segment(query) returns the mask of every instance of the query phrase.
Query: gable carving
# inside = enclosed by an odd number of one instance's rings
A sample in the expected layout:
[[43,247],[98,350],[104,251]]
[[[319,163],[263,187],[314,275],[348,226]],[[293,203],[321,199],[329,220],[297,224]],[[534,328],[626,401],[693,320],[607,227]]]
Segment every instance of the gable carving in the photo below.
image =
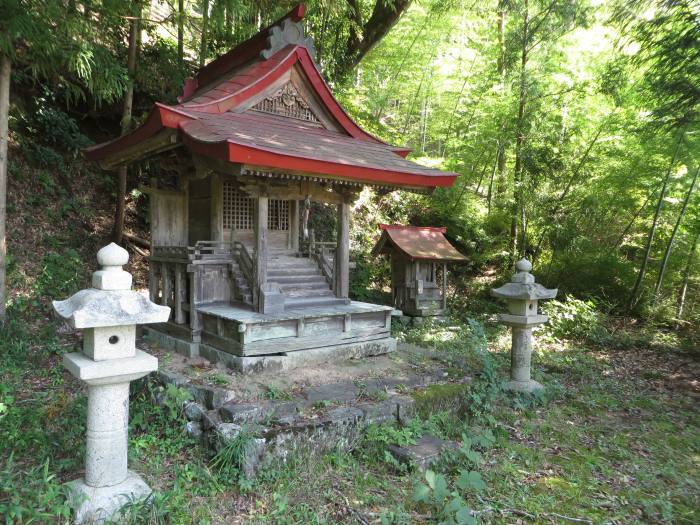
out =
[[310,106],[290,81],[276,91],[259,102],[250,109],[271,114],[293,118],[320,125],[320,121],[311,109]]

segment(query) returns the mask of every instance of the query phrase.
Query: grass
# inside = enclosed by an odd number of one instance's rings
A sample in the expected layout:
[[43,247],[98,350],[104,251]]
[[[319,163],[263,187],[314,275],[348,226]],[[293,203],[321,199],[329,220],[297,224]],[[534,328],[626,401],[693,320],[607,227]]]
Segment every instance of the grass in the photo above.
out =
[[[698,523],[700,519],[700,442],[697,400],[698,355],[650,337],[642,346],[615,345],[587,346],[568,342],[560,335],[540,334],[532,375],[548,387],[543,395],[531,398],[507,394],[498,387],[508,368],[507,335],[497,328],[485,334],[476,323],[447,327],[436,325],[406,332],[402,337],[415,343],[430,344],[483,372],[467,386],[431,388],[418,395],[421,417],[401,428],[371,427],[354,452],[336,451],[321,457],[293,457],[265,468],[254,482],[241,477],[239,450],[233,447],[215,460],[183,433],[179,392],[166,392],[166,407],[155,406],[148,382],[142,382],[132,390],[130,450],[130,467],[140,472],[155,490],[148,507],[136,504],[129,508],[124,523],[211,524],[227,523],[295,524],[370,523],[438,523],[434,518],[456,519],[450,503],[457,496],[479,523],[574,523],[569,517],[585,523]],[[55,327],[46,322],[33,330],[16,321],[1,335],[0,380],[0,511],[6,523],[70,523],[62,483],[81,476],[86,403],[84,388],[60,367],[61,354],[73,350],[76,341],[55,337]],[[451,454],[434,467],[436,478],[444,478],[446,495],[423,501],[415,495],[416,487],[429,486],[422,472],[398,467],[384,452],[388,442],[409,443],[427,431],[460,442],[463,452]],[[479,474],[486,487],[482,490],[461,490],[459,478]],[[284,392],[267,392],[270,398],[284,398]],[[490,352],[482,352],[487,340]]]

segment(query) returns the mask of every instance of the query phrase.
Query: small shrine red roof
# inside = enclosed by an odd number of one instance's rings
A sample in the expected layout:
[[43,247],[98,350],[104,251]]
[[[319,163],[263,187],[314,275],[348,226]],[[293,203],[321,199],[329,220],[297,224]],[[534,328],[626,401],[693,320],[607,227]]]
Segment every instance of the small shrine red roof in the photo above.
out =
[[467,261],[466,257],[456,250],[445,237],[446,227],[424,227],[380,224],[379,226],[382,231],[381,237],[373,249],[373,254],[377,255],[383,253],[387,253],[391,247],[398,251],[411,260],[425,260],[450,262]]
[[[413,188],[451,186],[457,175],[422,166],[404,158],[410,150],[388,145],[365,131],[351,119],[336,100],[313,62],[313,43],[304,36],[299,21],[303,18],[304,6],[299,4],[290,13],[239,46],[200,69],[193,79],[187,80],[179,105],[156,104],[146,121],[137,129],[116,139],[87,149],[86,157],[111,168],[175,147],[183,145],[193,153],[233,163],[249,165],[280,171],[299,172],[364,183]],[[256,104],[288,82],[293,72],[316,103],[310,110],[306,100],[300,100],[305,109],[323,114],[306,120],[257,110]]]

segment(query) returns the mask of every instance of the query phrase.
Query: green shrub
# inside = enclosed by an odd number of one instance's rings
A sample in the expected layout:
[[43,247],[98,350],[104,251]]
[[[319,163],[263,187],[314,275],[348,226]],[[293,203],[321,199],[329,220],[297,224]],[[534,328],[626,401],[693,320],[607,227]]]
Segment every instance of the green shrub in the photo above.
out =
[[37,278],[35,290],[36,295],[46,297],[53,299],[61,299],[66,297],[77,291],[82,283],[82,277],[86,274],[83,270],[82,265],[82,261],[78,252],[73,249],[68,249],[60,253],[49,252],[45,254],[42,259],[42,264],[40,273]]
[[589,340],[599,338],[604,330],[604,315],[597,310],[596,303],[592,300],[580,300],[569,296],[563,301],[554,300],[543,303],[542,308],[543,312],[549,316],[549,322],[545,327],[546,333],[556,338],[574,340]]

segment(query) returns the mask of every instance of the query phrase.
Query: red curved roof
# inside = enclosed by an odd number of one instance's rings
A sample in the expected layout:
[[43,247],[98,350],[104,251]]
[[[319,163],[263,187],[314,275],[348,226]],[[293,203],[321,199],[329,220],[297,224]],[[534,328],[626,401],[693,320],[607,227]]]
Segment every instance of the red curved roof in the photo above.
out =
[[445,237],[446,227],[423,227],[379,224],[382,231],[381,237],[373,249],[373,254],[386,253],[391,248],[395,249],[411,260],[424,260],[454,262],[467,261],[466,257],[456,250]]
[[[236,163],[242,163],[281,170],[292,170],[358,181],[409,187],[451,186],[457,175],[421,166],[404,158],[409,150],[388,145],[360,128],[347,114],[334,97],[305,47],[291,44],[279,50],[268,59],[260,59],[260,51],[266,48],[268,28],[225,55],[205,66],[186,86],[186,93],[179,104],[172,106],[157,103],[145,123],[134,131],[109,142],[90,147],[85,152],[88,159],[102,162],[107,165],[116,165],[125,151],[139,151],[147,141],[167,129],[176,130],[179,142],[196,153]],[[295,119],[243,110],[251,104],[250,99],[268,93],[279,85],[279,81],[293,66],[297,68],[330,117],[337,125],[337,131],[316,126]],[[303,6],[298,6],[285,17],[297,22],[303,15]],[[151,154],[146,147],[141,156]]]

